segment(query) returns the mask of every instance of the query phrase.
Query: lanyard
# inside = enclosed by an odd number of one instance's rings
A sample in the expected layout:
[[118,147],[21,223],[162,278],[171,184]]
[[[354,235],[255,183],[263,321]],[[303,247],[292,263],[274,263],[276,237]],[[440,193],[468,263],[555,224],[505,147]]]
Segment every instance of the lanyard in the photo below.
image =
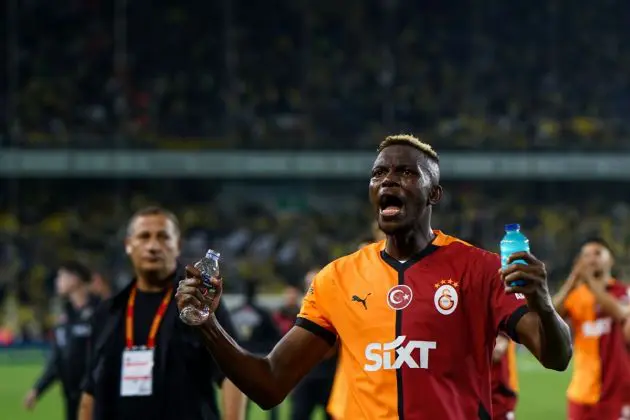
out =
[[[149,333],[147,343],[147,347],[151,349],[155,348],[155,340],[159,326],[164,316],[172,295],[172,286],[168,288],[168,289],[154,317]],[[137,293],[137,287],[134,285],[130,293],[127,306],[125,330],[126,342],[126,348],[130,349],[134,346],[133,333],[134,321],[133,323],[134,315],[135,301]]]

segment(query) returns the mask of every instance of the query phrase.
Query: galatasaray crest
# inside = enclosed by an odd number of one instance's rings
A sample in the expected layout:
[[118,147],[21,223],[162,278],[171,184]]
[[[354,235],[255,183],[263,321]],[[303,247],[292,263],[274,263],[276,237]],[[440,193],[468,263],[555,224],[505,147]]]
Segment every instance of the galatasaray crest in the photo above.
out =
[[434,296],[434,304],[437,311],[443,315],[449,315],[453,313],[457,307],[459,298],[457,291],[460,284],[449,279],[447,280],[442,280],[434,285],[436,290]]

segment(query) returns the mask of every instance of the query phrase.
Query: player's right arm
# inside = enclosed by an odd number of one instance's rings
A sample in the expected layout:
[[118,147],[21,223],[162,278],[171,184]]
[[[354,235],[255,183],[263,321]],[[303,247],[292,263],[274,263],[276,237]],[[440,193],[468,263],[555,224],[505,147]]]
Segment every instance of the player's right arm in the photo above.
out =
[[[269,409],[281,403],[288,394],[297,384],[315,365],[319,363],[334,344],[336,336],[328,322],[318,309],[315,292],[311,292],[305,299],[300,317],[296,325],[281,339],[268,356],[264,357],[255,356],[239,346],[221,326],[214,315],[200,328],[205,345],[223,372],[238,388],[263,409]],[[199,271],[192,267],[187,267],[187,279],[180,282],[176,296],[178,306],[180,310],[190,304],[201,306],[202,298],[199,288],[201,284]],[[218,292],[210,307],[214,311],[218,305],[222,285],[220,279],[212,279]]]

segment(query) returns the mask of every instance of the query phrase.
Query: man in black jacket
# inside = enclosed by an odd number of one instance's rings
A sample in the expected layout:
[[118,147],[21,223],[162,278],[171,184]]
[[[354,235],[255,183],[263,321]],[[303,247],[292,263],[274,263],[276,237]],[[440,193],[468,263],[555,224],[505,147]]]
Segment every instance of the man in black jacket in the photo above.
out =
[[[180,247],[178,219],[170,212],[156,206],[137,211],[129,223],[125,248],[131,260],[136,276],[129,286],[104,304],[94,316],[93,328],[95,332],[90,350],[90,362],[84,385],[79,416],[79,420],[135,420],[139,419],[182,420],[219,420],[219,415],[214,384],[223,388],[223,420],[241,420],[244,415],[244,396],[222,373],[205,351],[198,332],[180,321],[173,296],[180,275],[177,265]],[[227,310],[221,308],[216,314],[231,332],[235,333]]]
[[61,316],[59,324],[54,327],[54,338],[51,344],[51,354],[44,372],[34,386],[27,394],[24,400],[25,407],[30,410],[34,408],[37,401],[55,381],[60,381],[64,398],[67,419],[76,420],[79,401],[81,393],[81,381],[85,373],[87,362],[88,344],[91,334],[90,318],[94,312],[99,301],[95,296],[90,295],[89,288],[92,276],[90,271],[87,267],[76,261],[70,261],[60,265],[56,279],[56,292],[64,301],[64,311]]

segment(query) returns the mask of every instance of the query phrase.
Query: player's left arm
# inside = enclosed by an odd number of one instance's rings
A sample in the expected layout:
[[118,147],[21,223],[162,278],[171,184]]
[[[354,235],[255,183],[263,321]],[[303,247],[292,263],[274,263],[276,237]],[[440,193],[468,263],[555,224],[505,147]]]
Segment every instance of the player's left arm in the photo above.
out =
[[[519,252],[510,256],[508,260],[508,266],[499,272],[505,288],[505,293],[509,295],[518,293],[523,294],[527,302],[527,312],[519,318],[515,326],[515,333],[519,341],[527,347],[530,351],[541,363],[546,368],[561,371],[566,369],[572,356],[572,345],[570,329],[554,308],[547,284],[547,274],[544,263],[529,253]],[[509,286],[516,280],[524,280],[525,284],[521,286]],[[517,260],[524,260],[528,264],[511,264]]]

